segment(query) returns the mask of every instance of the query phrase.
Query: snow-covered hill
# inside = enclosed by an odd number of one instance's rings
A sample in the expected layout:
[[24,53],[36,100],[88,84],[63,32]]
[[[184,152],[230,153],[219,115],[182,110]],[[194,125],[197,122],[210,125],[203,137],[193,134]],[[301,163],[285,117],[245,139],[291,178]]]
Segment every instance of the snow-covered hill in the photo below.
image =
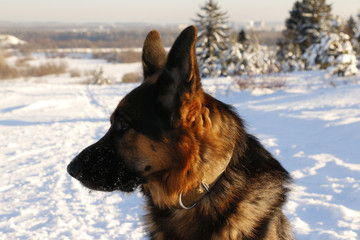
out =
[[25,44],[26,42],[14,36],[10,35],[0,35],[0,47],[9,47],[19,45]]
[[[141,218],[144,213],[142,197],[138,192],[128,196],[118,192],[110,193],[90,192],[66,174],[66,167],[70,160],[81,150],[101,137],[109,127],[109,117],[119,100],[138,84],[121,84],[109,86],[98,86],[67,84],[59,84],[59,82],[69,82],[60,75],[58,83],[41,83],[18,81],[4,81],[0,83],[0,239],[146,239]],[[294,181],[291,195],[285,209],[286,214],[293,224],[297,239],[341,239],[360,239],[360,76],[349,79],[326,79],[324,72],[302,72],[275,76],[286,80],[285,90],[265,90],[239,91],[233,78],[203,80],[203,86],[207,91],[221,100],[234,105],[245,120],[249,131],[259,137],[264,144],[292,174]]]

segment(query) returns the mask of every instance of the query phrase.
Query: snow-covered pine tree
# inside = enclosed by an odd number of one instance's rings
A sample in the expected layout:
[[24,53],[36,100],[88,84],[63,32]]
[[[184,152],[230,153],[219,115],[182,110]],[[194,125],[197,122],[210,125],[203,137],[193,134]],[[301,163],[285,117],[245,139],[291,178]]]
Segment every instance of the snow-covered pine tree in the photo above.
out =
[[357,58],[358,62],[358,64],[357,66],[360,70],[360,12],[358,15],[358,20],[354,29],[354,36],[352,40],[353,47],[356,53]]
[[338,33],[343,32],[344,26],[344,21],[341,17],[337,15],[333,15],[327,22],[328,25],[326,29],[327,32],[336,33]]
[[304,21],[303,16],[303,10],[301,2],[297,1],[294,4],[293,9],[288,13],[290,13],[290,17],[285,21],[285,25],[286,29],[283,31],[283,35],[286,40],[281,42],[283,44],[287,43],[296,45],[300,44],[298,39],[300,34],[300,29]]
[[286,29],[283,34],[286,39],[289,39],[292,44],[299,44],[301,49],[302,53],[313,43],[317,41],[317,39],[320,35],[320,33],[328,30],[329,26],[328,22],[332,19],[331,9],[331,5],[327,4],[325,0],[304,0],[300,1],[295,1],[293,8],[290,12],[290,17],[285,21]]
[[276,58],[279,66],[279,70],[283,72],[287,72],[303,70],[305,68],[305,64],[302,58],[302,55],[299,44],[294,43],[290,42],[286,39],[279,39],[277,43],[278,50],[277,50],[276,54]]
[[238,42],[235,42],[232,46],[227,49],[225,54],[227,70],[228,75],[238,75],[240,74],[239,69],[243,62],[243,53],[245,50],[243,44]]
[[304,0],[300,1],[296,1],[293,6],[292,10],[289,12],[290,16],[285,23],[286,28],[283,32],[283,39],[278,40],[278,45],[277,60],[282,67],[280,68],[284,71],[301,70],[305,64],[302,61],[302,54],[305,53],[306,49],[314,43],[318,43],[319,39],[320,33],[329,31],[332,26],[335,26],[331,22],[333,19],[331,12],[331,5],[327,4],[325,0]]
[[216,2],[212,0],[208,0],[203,7],[201,7],[202,12],[197,14],[198,18],[194,20],[196,26],[198,30],[198,41],[196,47],[199,66],[202,77],[215,77],[221,75],[226,75],[226,64],[224,60],[224,55],[227,48],[228,43],[227,42],[229,37],[228,34],[229,28],[228,28],[226,12],[222,12],[219,6]]
[[239,33],[238,35],[237,42],[238,42],[245,46],[246,45],[248,44],[249,38],[247,34],[244,30],[243,28]]
[[357,64],[357,60],[348,35],[342,32],[338,33],[329,33],[323,32],[319,38],[319,42],[312,45],[306,51],[303,56],[307,63],[307,69],[311,70],[318,69],[327,69],[331,75],[336,74],[340,76],[348,76],[356,74],[358,71]]
[[300,44],[298,40],[300,33],[300,29],[304,20],[303,19],[303,10],[302,3],[297,0],[294,4],[293,9],[289,12],[290,16],[285,22],[286,29],[283,32],[283,38],[278,39],[277,45],[278,49],[276,55],[277,60],[281,71],[289,72],[288,71],[300,70],[304,68],[304,64],[302,60],[302,53],[300,48]]
[[225,59],[227,59],[227,63],[229,71],[229,74],[236,75],[256,75],[277,72],[278,70],[275,59],[275,54],[268,46],[264,46],[259,43],[257,35],[253,31],[252,35],[251,40],[233,43],[232,47],[227,50]]
[[238,34],[238,35],[234,37],[232,44],[228,48],[225,53],[225,58],[227,69],[229,75],[239,75],[240,73],[239,74],[240,65],[242,64],[243,60],[243,54],[246,50],[246,49],[249,45],[249,38],[245,31],[241,30]]
[[300,44],[300,48],[303,53],[309,46],[318,41],[321,32],[328,31],[330,26],[329,23],[332,19],[331,9],[332,10],[331,5],[326,3],[326,0],[303,0],[301,4],[302,12],[302,19],[301,24],[299,27],[299,34],[297,38],[298,43]]
[[348,35],[349,35],[350,39],[353,39],[355,35],[355,33],[357,26],[356,22],[352,16],[350,16],[345,25],[344,29],[344,33]]

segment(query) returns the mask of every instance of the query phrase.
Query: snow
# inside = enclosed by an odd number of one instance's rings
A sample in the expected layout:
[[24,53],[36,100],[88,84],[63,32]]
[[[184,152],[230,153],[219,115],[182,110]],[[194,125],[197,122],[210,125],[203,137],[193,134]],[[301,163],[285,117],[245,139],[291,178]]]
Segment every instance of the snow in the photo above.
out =
[[[0,81],[0,239],[147,239],[142,223],[144,211],[143,198],[139,192],[128,195],[117,192],[111,193],[92,192],[83,187],[66,173],[66,166],[77,153],[101,137],[109,128],[109,116],[121,98],[139,84],[120,84],[104,86],[73,84],[77,80],[65,75],[44,77],[40,80],[30,79],[26,81],[19,80]],[[308,71],[273,75],[272,79],[281,78],[286,80],[286,86],[283,90],[255,89],[240,91],[234,78],[203,79],[203,88],[219,99],[234,106],[247,124],[248,131],[256,135],[293,176],[292,192],[284,209],[293,226],[297,239],[353,239],[360,239],[360,75],[350,78],[328,78],[325,71]],[[131,72],[139,68],[140,64],[129,65],[107,64],[98,60],[75,60],[69,60],[72,67],[83,69],[103,66],[105,73],[118,79],[127,71]]]
[[343,33],[321,33],[319,40],[319,43],[315,43],[309,47],[303,55],[303,57],[307,62],[307,69],[328,69],[329,74],[337,74],[345,76],[349,76],[354,75],[358,73],[356,54],[352,46],[348,35]]
[[10,35],[0,35],[0,47],[10,47],[16,45],[22,45],[26,43],[26,42],[14,36]]

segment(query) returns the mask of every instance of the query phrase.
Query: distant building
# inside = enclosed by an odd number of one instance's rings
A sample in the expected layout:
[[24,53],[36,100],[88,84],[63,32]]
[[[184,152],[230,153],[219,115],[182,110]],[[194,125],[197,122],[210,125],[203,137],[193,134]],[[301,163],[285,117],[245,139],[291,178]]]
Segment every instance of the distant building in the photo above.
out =
[[268,22],[262,21],[248,20],[250,21],[246,21],[237,23],[232,22],[231,25],[233,27],[236,29],[244,29],[248,31],[250,30],[261,31],[274,31],[278,32],[284,30],[285,28],[284,23],[282,22]]

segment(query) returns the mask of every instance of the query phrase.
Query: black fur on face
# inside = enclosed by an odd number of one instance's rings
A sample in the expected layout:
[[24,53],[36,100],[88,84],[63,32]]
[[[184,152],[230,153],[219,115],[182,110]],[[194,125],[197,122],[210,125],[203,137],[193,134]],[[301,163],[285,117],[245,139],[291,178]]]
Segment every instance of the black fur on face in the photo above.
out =
[[140,152],[142,146],[134,146],[133,137],[140,135],[161,142],[164,133],[169,126],[166,115],[156,105],[155,98],[157,88],[154,83],[146,82],[133,90],[126,96],[122,99],[110,118],[111,126],[107,133],[99,141],[83,150],[78,156],[76,156],[68,166],[67,170],[70,175],[80,181],[84,186],[93,190],[104,191],[111,191],[118,190],[126,192],[130,192],[134,190],[141,184],[145,182],[145,178],[143,175],[145,168],[147,169],[152,166],[146,165],[143,169],[139,167],[141,160]]
[[[82,183],[86,187],[93,190],[104,191],[111,191],[118,190],[126,192],[130,192],[135,190],[137,186],[141,184],[143,180],[140,174],[134,171],[127,169],[122,158],[115,150],[112,139],[116,137],[117,131],[115,126],[112,126],[104,137],[94,144],[83,150],[79,155],[74,158],[67,168],[68,173]],[[119,131],[126,131],[124,127]]]
[[[128,94],[118,105],[111,117],[111,126],[107,134],[97,142],[83,150],[68,166],[67,170],[70,175],[78,180],[85,186],[93,190],[108,191],[118,190],[128,192],[132,191],[139,185],[145,182],[144,178],[151,173],[155,173],[167,171],[169,167],[181,165],[181,163],[172,164],[166,161],[170,158],[162,145],[162,151],[157,152],[154,146],[168,137],[170,132],[181,123],[180,114],[181,96],[188,92],[190,99],[200,87],[200,81],[198,72],[193,65],[196,64],[194,46],[197,32],[190,28],[181,34],[175,42],[167,58],[158,33],[151,31],[145,40],[142,59],[144,76],[144,82]],[[160,159],[166,163],[159,163]],[[184,86],[180,83],[187,82]]]

